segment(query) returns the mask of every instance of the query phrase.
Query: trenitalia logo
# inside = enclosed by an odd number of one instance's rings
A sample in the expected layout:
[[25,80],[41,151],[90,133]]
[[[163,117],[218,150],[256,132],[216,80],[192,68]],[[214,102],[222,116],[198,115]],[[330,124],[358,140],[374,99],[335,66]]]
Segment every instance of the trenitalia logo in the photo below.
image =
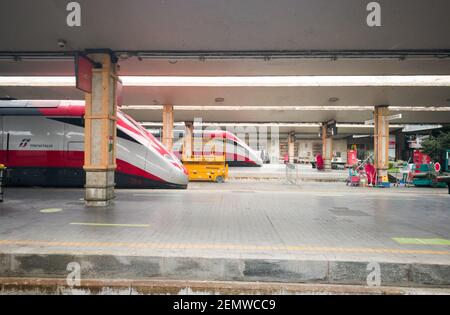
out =
[[27,138],[29,139],[22,139],[21,144],[20,142],[19,147],[20,147],[24,148],[25,147],[30,143],[31,139]]

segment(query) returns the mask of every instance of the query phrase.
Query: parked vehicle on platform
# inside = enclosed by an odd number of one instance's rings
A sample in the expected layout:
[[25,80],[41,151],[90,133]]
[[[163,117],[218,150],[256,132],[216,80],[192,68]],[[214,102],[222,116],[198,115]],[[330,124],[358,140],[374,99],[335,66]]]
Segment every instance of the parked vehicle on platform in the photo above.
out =
[[[85,183],[84,158],[84,102],[80,101],[0,101],[0,164],[5,164],[8,168],[8,186],[18,186],[82,187]],[[117,188],[186,188],[188,181],[187,171],[175,155],[169,151],[149,132],[137,123],[130,117],[118,110],[117,115],[116,169],[115,180]]]
[[[216,142],[216,148],[222,146],[225,153],[227,164],[232,167],[260,167],[264,164],[259,152],[254,150],[234,134],[230,132],[221,130],[194,130],[194,142],[196,138],[203,138],[202,143],[209,142]],[[176,130],[174,133],[174,139],[179,141],[175,141],[173,149],[175,155],[180,159],[182,159],[183,151],[183,141],[184,131],[180,130]],[[202,152],[197,152],[195,146],[193,154],[198,156]],[[155,136],[160,136],[160,131],[154,131]],[[203,152],[208,155],[211,152]],[[222,155],[221,151],[216,154]],[[205,149],[202,146],[200,150]]]

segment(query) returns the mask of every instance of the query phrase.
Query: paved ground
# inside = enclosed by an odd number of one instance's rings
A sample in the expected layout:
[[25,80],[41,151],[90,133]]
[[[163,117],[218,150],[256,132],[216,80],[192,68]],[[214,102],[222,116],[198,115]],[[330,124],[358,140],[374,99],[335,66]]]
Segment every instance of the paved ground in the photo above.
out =
[[[445,189],[378,189],[352,188],[339,184],[306,183],[295,186],[281,182],[262,183],[230,182],[225,184],[191,183],[189,190],[118,190],[115,205],[107,209],[86,209],[82,203],[83,191],[75,189],[9,189],[5,201],[0,207],[0,246],[4,249],[9,246],[8,242],[34,240],[49,242],[108,242],[108,249],[121,250],[120,245],[115,248],[114,243],[152,243],[156,248],[147,249],[126,247],[126,252],[152,252],[156,249],[178,249],[192,251],[197,255],[207,255],[211,252],[227,256],[253,255],[259,252],[273,257],[307,255],[329,256],[335,258],[379,256],[378,250],[393,251],[380,254],[386,260],[410,259],[438,262],[450,262],[449,245],[407,245],[396,242],[392,238],[435,238],[450,239],[450,201]],[[24,242],[26,246],[10,247],[15,250],[26,250],[37,246]],[[52,208],[60,208],[59,212],[45,211]],[[92,246],[76,246],[89,251]],[[40,249],[48,250],[55,246],[44,246]],[[411,254],[403,253],[404,250],[412,250]],[[319,250],[324,246],[331,250]]]
[[[373,261],[383,263],[450,265],[450,197],[445,189],[394,188],[388,189],[350,188],[341,183],[302,183],[292,186],[282,181],[258,182],[244,181],[231,181],[225,184],[191,183],[188,190],[118,190],[115,205],[105,209],[84,208],[82,189],[8,189],[4,203],[0,205],[0,254],[42,254],[109,255],[243,259],[265,259],[281,261],[341,261],[362,262]],[[10,266],[0,266],[0,277]],[[395,240],[398,238],[413,238],[413,244],[408,244],[411,240]]]

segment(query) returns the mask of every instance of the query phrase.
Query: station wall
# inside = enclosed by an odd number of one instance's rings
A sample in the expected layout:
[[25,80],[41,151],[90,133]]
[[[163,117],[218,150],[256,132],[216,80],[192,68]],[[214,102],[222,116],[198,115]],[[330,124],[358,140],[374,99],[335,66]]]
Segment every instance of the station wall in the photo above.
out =
[[[314,160],[316,155],[322,152],[322,141],[319,139],[296,139],[295,146],[296,158],[306,162]],[[281,138],[277,141],[272,140],[267,142],[267,150],[270,156],[271,164],[279,163],[283,160],[283,156],[287,153],[288,148],[287,139]],[[333,156],[337,156],[342,158],[343,162],[347,162],[347,151],[348,143],[347,139],[335,139],[333,142]]]

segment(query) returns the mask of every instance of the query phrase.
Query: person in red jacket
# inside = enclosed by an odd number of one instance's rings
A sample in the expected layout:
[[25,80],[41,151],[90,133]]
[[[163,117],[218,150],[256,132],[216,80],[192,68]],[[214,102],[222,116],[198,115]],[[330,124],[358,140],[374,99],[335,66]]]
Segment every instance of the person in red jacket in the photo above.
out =
[[324,163],[323,158],[321,154],[317,154],[316,157],[316,167],[318,171],[319,169],[319,171],[324,169]]
[[364,168],[367,176],[369,186],[376,185],[376,170],[374,166],[370,163],[367,163]]

